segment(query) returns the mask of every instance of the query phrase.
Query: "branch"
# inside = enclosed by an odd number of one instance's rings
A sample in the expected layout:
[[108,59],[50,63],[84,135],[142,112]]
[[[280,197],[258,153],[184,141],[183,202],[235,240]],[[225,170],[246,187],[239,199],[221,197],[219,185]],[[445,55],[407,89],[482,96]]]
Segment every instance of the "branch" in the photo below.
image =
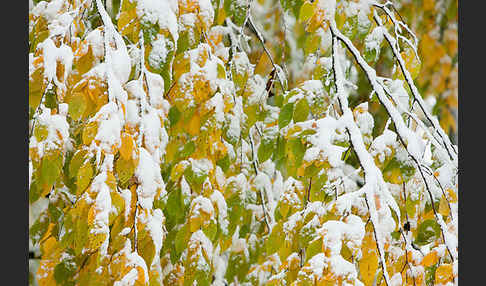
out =
[[[368,202],[368,198],[373,199],[372,191],[374,192],[375,188],[381,189],[386,195],[388,192],[381,172],[376,166],[372,157],[366,149],[359,129],[354,121],[352,112],[348,105],[348,101],[344,89],[344,78],[338,60],[338,42],[333,29],[331,29],[332,37],[332,66],[335,77],[335,84],[338,102],[343,113],[340,119],[343,120],[349,137],[354,150],[365,173],[365,184],[362,188],[365,192],[365,199],[370,215],[373,226],[374,233],[384,277],[386,285],[390,285],[385,259],[381,243],[376,233],[375,227],[378,222],[378,218],[375,206],[373,203],[373,208],[370,208]],[[397,206],[393,206],[395,212],[397,212],[397,216],[400,217],[400,212]],[[335,27],[335,23],[333,19],[331,22],[331,27]]]
[[[380,251],[381,248],[379,242],[378,243],[379,240],[377,236],[375,224],[373,223],[373,219],[370,220],[370,221],[373,227],[373,231],[377,247],[378,252],[380,259],[380,263],[382,270],[384,279],[387,286],[390,285],[389,280],[388,273],[386,269],[386,262],[384,258],[384,256],[381,250]],[[369,212],[371,213],[367,197],[365,195],[365,202]],[[370,217],[371,219],[371,214]]]
[[251,15],[249,15],[248,20],[249,23],[256,35],[262,45],[265,52],[269,58],[276,73],[277,73],[277,77],[281,86],[281,87],[283,91],[285,87],[279,75],[279,71],[278,70],[279,68],[275,63],[272,56],[265,45],[265,40],[261,34],[258,30],[256,26],[253,23],[253,19],[252,21]]
[[[259,172],[257,164],[257,156],[255,155],[254,146],[253,140],[251,132],[251,127],[249,131],[249,136],[251,145],[252,153],[252,161],[255,171],[255,172],[258,176]],[[260,189],[259,192],[262,202],[262,208],[264,215],[264,220],[266,224],[269,231],[270,232],[271,232],[271,228],[267,218],[267,214],[268,215],[266,210],[265,201],[262,193]]]
[[[388,31],[384,30],[384,35],[391,48],[394,55],[397,60],[403,75],[404,75],[406,82],[410,89],[414,98],[427,119],[431,124],[434,128],[434,130],[438,133],[442,140],[445,148],[449,156],[452,161],[457,161],[457,152],[450,141],[448,137],[442,129],[437,119],[432,117],[432,116],[425,107],[425,103],[422,98],[417,88],[414,83],[410,73],[406,68],[403,58],[395,45],[396,40],[392,38]],[[375,14],[374,18],[378,25],[382,26],[381,20]]]

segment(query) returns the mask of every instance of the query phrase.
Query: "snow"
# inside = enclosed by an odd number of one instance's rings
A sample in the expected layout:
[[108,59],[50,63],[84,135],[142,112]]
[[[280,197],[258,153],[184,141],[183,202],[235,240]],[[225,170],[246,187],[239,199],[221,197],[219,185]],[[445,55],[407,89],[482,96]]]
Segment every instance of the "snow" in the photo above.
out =
[[[331,117],[325,117],[314,121],[317,127],[316,130],[317,132],[309,137],[309,141],[316,147],[320,149],[319,156],[322,160],[328,160],[330,165],[333,167],[339,167],[342,163],[341,157],[346,148],[332,144],[338,137],[335,131],[339,128],[340,124],[337,120]],[[313,154],[306,155],[308,156],[305,161],[309,161],[309,159],[319,159],[317,158],[309,158]],[[314,155],[317,152],[313,150]]]
[[167,1],[151,0],[142,0],[137,2],[137,16],[140,18],[153,24],[158,23],[159,27],[162,29],[168,30],[172,36],[175,43],[178,39],[178,28],[177,19],[176,15],[178,14],[177,1],[171,0]]
[[355,119],[358,126],[361,132],[366,135],[371,135],[374,125],[374,120],[372,116],[368,111],[368,102],[364,102],[359,105],[354,109],[358,111],[355,114]]
[[86,39],[86,40],[89,44],[91,46],[94,57],[99,58],[103,57],[105,49],[104,46],[102,31],[101,29],[95,29],[93,30],[87,34]]
[[46,18],[48,22],[55,20],[58,17],[59,13],[64,5],[65,5],[65,1],[61,0],[54,0],[49,2],[43,1],[41,1],[33,7],[32,11],[33,15],[37,16],[41,16]]
[[397,134],[390,130],[386,129],[383,133],[375,138],[370,147],[370,154],[373,156],[378,156],[380,162],[384,162],[385,158],[391,156],[392,152],[392,148],[397,147]]
[[161,209],[153,209],[153,215],[149,217],[147,225],[147,229],[148,229],[155,246],[155,250],[156,252],[152,264],[156,264],[159,259],[159,254],[162,247],[163,240],[165,236],[163,230],[165,219]]
[[149,104],[153,107],[157,109],[161,109],[163,105],[164,97],[163,99],[164,91],[164,80],[159,74],[153,73],[146,71],[145,74],[147,82],[149,99]]
[[189,158],[189,162],[191,163],[193,172],[199,175],[205,174],[209,174],[210,171],[213,170],[213,166],[212,162],[205,158],[199,159],[197,159]]
[[147,151],[151,154],[153,159],[157,164],[161,162],[161,158],[165,153],[165,148],[168,142],[168,136],[166,130],[162,126],[160,118],[157,111],[148,105],[146,113],[142,114],[141,123],[144,136],[143,137],[145,146]]
[[312,257],[308,262],[311,269],[314,275],[319,278],[323,276],[323,270],[329,266],[326,262],[327,258],[324,253],[319,253]]
[[375,60],[377,59],[380,51],[381,45],[383,41],[384,37],[384,33],[386,32],[386,28],[382,26],[378,26],[373,29],[371,33],[366,36],[365,41],[365,49],[368,50],[375,50],[376,53]]
[[52,115],[50,109],[43,107],[41,113],[37,117],[37,123],[35,128],[40,128],[40,126],[47,129],[48,133],[46,138],[42,141],[38,142],[36,136],[31,136],[29,144],[29,148],[37,148],[38,155],[42,158],[47,151],[54,150],[60,150],[62,151],[70,149],[69,128],[69,124],[67,123],[65,115],[57,114]]
[[251,74],[253,73],[254,65],[251,64],[246,53],[242,52],[237,52],[233,57],[232,62],[232,66],[237,74],[241,74],[242,75],[246,73]]
[[212,24],[214,17],[214,10],[212,4],[210,0],[199,0],[199,11],[198,15],[206,26],[206,28],[210,28],[208,27]]
[[256,189],[265,193],[270,202],[270,204],[274,200],[272,192],[272,187],[270,179],[267,174],[263,172],[259,172],[255,178],[254,184]]
[[96,135],[95,140],[99,141],[99,146],[107,153],[112,153],[112,146],[121,146],[121,140],[120,136],[122,127],[122,122],[120,118],[118,109],[115,104],[112,102],[108,103],[101,108],[95,116],[98,120],[98,130]]
[[[64,83],[67,77],[71,70],[74,56],[71,47],[67,45],[63,44],[58,48],[50,38],[48,38],[37,46],[43,50],[44,66],[44,72],[45,76],[49,82],[52,81],[59,87],[65,90],[66,88]],[[62,79],[58,79],[56,75],[56,71],[58,62],[62,63],[64,67],[64,73]]]
[[227,211],[227,205],[225,200],[223,196],[220,191],[216,190],[214,190],[210,197],[210,200],[216,205],[218,212],[218,222],[223,234],[227,234],[228,232],[228,225],[229,223],[227,219],[228,216]]
[[100,248],[100,255],[107,255],[108,246],[110,233],[109,224],[109,213],[111,209],[112,205],[110,193],[110,188],[106,185],[107,173],[103,172],[96,176],[93,180],[91,186],[91,190],[96,193],[95,206],[96,213],[93,224],[94,224],[94,228],[91,231],[91,233],[96,234],[107,234],[104,241]]
[[[213,261],[214,269],[214,278],[215,278],[212,285],[217,286],[223,286],[227,285],[224,277],[226,272],[228,261],[228,256],[223,254],[218,256],[214,256]],[[219,243],[214,252],[219,253],[220,245],[219,247]]]
[[135,285],[135,281],[136,281],[138,277],[138,273],[137,269],[133,268],[126,274],[123,277],[120,281],[116,281],[114,284],[114,286],[131,286]]
[[400,273],[395,273],[392,277],[390,281],[390,286],[401,286],[402,284],[402,277]]
[[150,52],[148,59],[149,63],[152,67],[159,68],[164,64],[166,63],[167,58],[169,51],[173,49],[173,43],[165,38],[165,37],[159,34],[158,33],[156,38],[152,43],[152,49]]
[[137,189],[138,197],[138,202],[141,207],[147,209],[151,209],[153,204],[154,199],[158,189],[160,189],[163,196],[165,193],[165,185],[161,175],[160,169],[160,165],[157,164],[149,153],[145,148],[139,148],[140,156],[139,164],[135,171],[135,175],[138,179],[140,183]]
[[218,128],[219,127],[221,127],[225,120],[224,107],[223,95],[219,92],[218,92],[206,102],[206,104],[209,110],[214,109],[214,112]]
[[214,211],[213,205],[209,199],[202,196],[198,196],[192,200],[191,205],[191,217],[197,217],[201,216],[201,212],[202,212],[211,216],[213,215]]
[[181,189],[181,193],[183,196],[185,205],[186,204],[188,204],[190,200],[191,196],[191,189],[184,176],[184,174],[181,178],[180,185]]
[[207,262],[204,257],[204,251],[209,257],[211,260],[213,256],[213,246],[210,240],[205,235],[202,230],[197,230],[199,231],[194,232],[191,237],[188,244],[188,249],[193,251],[196,250],[197,259],[198,259],[196,263],[197,269],[209,271],[209,266]]
[[317,6],[320,10],[324,11],[324,19],[329,21],[332,19],[334,19],[336,8],[336,0],[320,0],[317,2]]

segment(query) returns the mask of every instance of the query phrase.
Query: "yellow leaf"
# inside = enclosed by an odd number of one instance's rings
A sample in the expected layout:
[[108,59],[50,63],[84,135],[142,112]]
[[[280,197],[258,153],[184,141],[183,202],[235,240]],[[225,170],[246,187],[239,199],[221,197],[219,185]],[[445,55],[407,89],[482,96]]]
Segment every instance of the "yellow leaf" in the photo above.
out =
[[73,62],[76,66],[76,70],[80,76],[81,75],[82,75],[90,70],[93,66],[95,62],[95,58],[92,49],[91,45],[88,44],[86,40],[82,42],[82,43],[79,47],[75,55],[74,61]]
[[112,172],[108,171],[107,173],[107,177],[105,182],[112,191],[116,191],[117,185],[116,179]]
[[82,137],[83,144],[88,145],[90,145],[92,141],[96,136],[98,130],[98,126],[96,122],[94,121],[90,122],[89,122],[83,130]]
[[190,230],[192,232],[196,232],[200,227],[202,223],[202,218],[199,216],[195,217],[191,217],[189,218]]
[[123,159],[128,160],[132,157],[132,153],[134,145],[134,141],[130,134],[124,133],[123,133],[121,137],[121,143],[120,154]]
[[76,193],[77,195],[81,195],[86,188],[88,187],[93,175],[93,169],[90,162],[88,161],[87,161],[80,167],[77,173],[76,178],[76,182],[77,188]]
[[[51,236],[45,240],[42,244],[41,248],[42,252],[43,255],[47,255],[48,256],[54,252],[57,245],[57,243],[56,239],[52,236]],[[51,222],[51,225],[54,226]],[[49,230],[48,232],[50,232]],[[52,227],[51,228],[52,230]]]
[[91,231],[88,235],[88,243],[87,248],[91,250],[95,250],[99,248],[103,243],[105,240],[107,236],[107,234],[105,233],[91,233]]
[[442,264],[444,265],[440,265],[436,270],[435,275],[435,283],[438,284],[445,284],[453,279],[453,275],[452,266],[451,264]]
[[39,286],[43,286],[56,285],[56,283],[54,277],[54,269],[57,263],[55,260],[44,260],[44,259],[40,261],[40,263],[37,272],[38,281],[37,281]]
[[438,259],[437,253],[436,251],[432,251],[426,255],[422,260],[421,265],[423,265],[425,267],[429,267],[437,263]]
[[118,30],[121,32],[122,36],[127,36],[131,41],[136,42],[138,38],[138,35],[140,27],[140,21],[137,20],[136,8],[135,7],[131,9],[120,13],[117,25],[118,25]]
[[375,250],[376,246],[371,234],[369,234],[363,239],[362,252],[362,257],[359,263],[359,270],[361,277],[361,279],[365,285],[372,285],[378,266],[378,255]]
[[200,123],[201,119],[197,111],[192,117],[187,125],[186,127],[185,125],[186,132],[193,136],[195,136],[199,134],[200,128]]
[[[418,75],[421,69],[421,63],[415,54],[415,53],[412,48],[408,48],[401,52],[401,55],[405,63],[405,67],[408,71],[413,79],[415,79]],[[404,77],[400,68],[397,68],[395,76],[400,79],[404,80]]]
[[447,192],[447,193],[449,197],[449,202],[452,203],[457,203],[458,199],[456,194],[452,189],[448,189]]
[[448,216],[450,212],[450,210],[446,199],[445,196],[442,196],[440,201],[439,206],[438,212],[442,215],[444,216]]

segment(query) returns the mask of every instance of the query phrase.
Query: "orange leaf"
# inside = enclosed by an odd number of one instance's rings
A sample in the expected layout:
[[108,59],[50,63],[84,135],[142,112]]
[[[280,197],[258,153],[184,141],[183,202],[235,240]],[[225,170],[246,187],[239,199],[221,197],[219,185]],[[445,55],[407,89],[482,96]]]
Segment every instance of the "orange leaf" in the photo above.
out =
[[432,251],[426,255],[422,260],[421,265],[423,265],[425,267],[429,267],[437,263],[438,259],[437,253],[436,251]]

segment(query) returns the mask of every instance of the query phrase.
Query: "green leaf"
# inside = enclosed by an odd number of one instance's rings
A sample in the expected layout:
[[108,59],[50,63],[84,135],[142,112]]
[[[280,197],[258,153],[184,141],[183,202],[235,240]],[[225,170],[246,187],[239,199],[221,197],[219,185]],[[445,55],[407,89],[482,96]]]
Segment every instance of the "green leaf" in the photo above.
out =
[[150,234],[146,234],[140,242],[139,241],[138,248],[141,257],[143,258],[146,263],[146,265],[151,265],[155,255],[155,247],[154,243]]
[[316,33],[312,33],[312,34],[308,36],[305,38],[304,51],[305,55],[308,55],[314,53],[318,48],[320,44],[321,40],[320,36]]
[[225,276],[226,280],[229,281],[234,281],[235,277],[235,275],[238,279],[238,281],[244,281],[246,275],[250,266],[246,259],[246,258],[243,253],[236,253],[232,252],[229,257],[228,262],[227,270]]
[[186,168],[184,172],[184,175],[187,181],[193,190],[195,190],[198,194],[200,191],[203,183],[207,177],[208,175],[204,173],[200,172],[194,172],[194,171],[191,164],[191,167]]
[[285,233],[283,231],[283,222],[281,221],[274,226],[270,235],[269,237],[268,237],[266,249],[267,247],[267,252],[269,255],[274,253],[278,250],[279,250],[282,245],[284,241],[282,238],[285,237]]
[[262,140],[261,144],[260,144],[257,152],[257,156],[260,163],[262,163],[269,159],[270,159],[273,153],[275,144],[274,144],[273,140]]
[[300,11],[303,4],[303,0],[280,0],[282,6],[285,11],[290,10],[297,19],[299,18]]
[[41,190],[38,185],[36,180],[33,180],[30,185],[29,194],[29,203],[31,204],[38,200],[39,199],[41,194]]
[[30,228],[29,231],[29,236],[32,240],[33,244],[36,244],[42,237],[46,232],[49,224],[49,219],[45,216],[41,215],[34,223]]
[[293,113],[294,105],[293,103],[286,103],[280,111],[278,119],[278,123],[279,129],[280,129],[286,126],[291,122]]
[[191,142],[186,143],[183,148],[179,154],[179,159],[181,159],[185,158],[189,156],[195,151],[196,147],[194,141],[189,141]]
[[222,171],[226,173],[231,163],[228,154],[226,154],[223,158],[219,159],[216,163],[222,170]]
[[124,159],[120,156],[115,163],[115,171],[121,185],[125,185],[133,175],[136,167],[133,161],[134,160],[126,160]]
[[306,259],[305,262],[306,262],[314,256],[319,253],[322,252],[322,239],[319,237],[310,242],[306,249],[306,256],[305,254]]
[[178,254],[182,253],[187,246],[187,244],[190,238],[191,234],[189,230],[189,224],[186,223],[178,230],[174,240],[175,242],[175,249]]
[[85,150],[78,150],[73,156],[70,161],[69,164],[69,168],[68,170],[69,174],[69,178],[73,178],[76,177],[77,174],[79,169],[84,162],[86,158],[87,151]]
[[172,105],[170,109],[168,115],[171,127],[172,126],[174,126],[179,120],[181,116],[181,113],[175,105]]
[[44,101],[44,105],[48,108],[52,109],[57,108],[57,103],[56,94],[53,89],[51,89],[46,92]]
[[243,218],[242,216],[244,204],[242,202],[238,192],[235,192],[228,200],[227,198],[228,214],[228,219],[229,223],[228,232],[229,235],[232,235],[236,229],[236,226],[240,224]]
[[76,182],[77,188],[76,193],[77,195],[81,195],[82,193],[89,185],[93,176],[93,169],[90,162],[88,161],[83,164],[79,169],[76,178]]
[[376,51],[378,50],[372,49],[365,49],[364,54],[363,56],[365,60],[369,63],[374,63],[376,62],[378,58],[379,52]]
[[391,237],[396,240],[399,240],[400,238],[401,233],[399,231],[395,231],[391,233]]
[[185,208],[183,199],[180,188],[178,188],[171,191],[168,196],[166,205],[164,209],[164,214],[167,220],[166,226],[168,230],[172,229],[177,222],[184,219],[185,215]]
[[61,157],[58,151],[57,153],[47,155],[47,156],[43,157],[41,164],[41,175],[40,179],[43,184],[49,186],[49,188],[53,185],[55,181],[59,178],[62,167],[62,155]]
[[417,234],[414,243],[420,246],[431,243],[439,237],[441,230],[439,224],[433,219],[429,219],[424,221],[418,226],[417,230]]
[[142,32],[143,30],[143,35],[145,43],[150,43],[155,39],[157,35],[160,30],[158,23],[158,22],[153,23],[149,21],[141,20],[143,21],[140,21]]
[[293,114],[293,118],[295,122],[299,122],[307,120],[309,113],[310,110],[309,105],[307,101],[307,99],[303,98],[298,101],[295,107]]
[[42,141],[46,139],[48,135],[48,128],[47,126],[38,124],[39,125],[35,126],[34,132],[34,136],[35,136],[38,142]]
[[74,247],[75,253],[76,255],[80,255],[85,245],[88,240],[89,227],[87,221],[82,219],[78,218],[75,224],[74,237]]
[[65,260],[55,266],[54,271],[54,277],[56,282],[60,285],[74,285],[74,281],[72,281],[74,275],[77,268],[76,263],[75,265],[74,261],[69,260]]
[[83,95],[82,93],[74,93],[69,102],[68,103],[68,112],[72,119],[77,120],[79,120],[87,109],[87,104],[86,99]]
[[300,166],[303,158],[305,154],[306,149],[300,138],[294,138],[296,139],[291,139],[288,141],[289,145],[291,151],[295,157],[295,161],[292,163],[296,166]]
[[62,209],[61,209],[57,207],[52,203],[50,202],[48,206],[48,210],[49,216],[51,221],[56,222],[60,219],[59,218],[63,215]]
[[406,202],[406,211],[409,217],[413,218],[414,216],[415,218],[416,210],[416,206],[419,202],[419,200],[412,200],[408,195]]
[[247,11],[248,6],[247,6],[246,2],[229,0],[224,0],[224,4],[223,7],[228,17],[233,17],[233,21],[236,25],[240,26],[243,25],[244,21],[246,17]]
[[190,38],[189,31],[186,30],[180,33],[179,32],[179,37],[177,41],[177,46],[176,55],[184,53],[184,52],[190,48]]
[[210,223],[207,227],[203,227],[203,230],[204,234],[208,237],[210,241],[214,242],[218,230],[218,226],[216,222],[213,220],[212,219]]

